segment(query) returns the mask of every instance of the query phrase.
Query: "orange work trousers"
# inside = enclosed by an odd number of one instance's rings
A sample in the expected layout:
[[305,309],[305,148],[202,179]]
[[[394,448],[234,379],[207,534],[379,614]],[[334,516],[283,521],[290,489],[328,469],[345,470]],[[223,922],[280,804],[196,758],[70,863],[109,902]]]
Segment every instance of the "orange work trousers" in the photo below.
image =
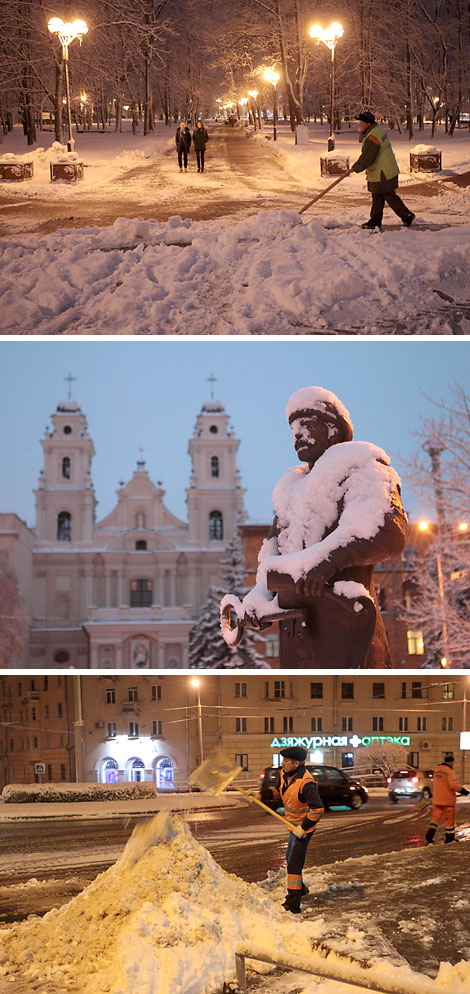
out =
[[455,805],[433,805],[431,825],[436,828],[444,815],[444,824],[446,829],[454,830],[455,824]]

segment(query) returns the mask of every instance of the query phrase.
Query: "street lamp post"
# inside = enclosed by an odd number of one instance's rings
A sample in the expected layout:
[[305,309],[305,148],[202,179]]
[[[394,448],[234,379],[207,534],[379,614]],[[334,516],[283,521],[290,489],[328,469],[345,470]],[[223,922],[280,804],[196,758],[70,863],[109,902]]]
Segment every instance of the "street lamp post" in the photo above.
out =
[[323,42],[329,49],[331,53],[330,88],[330,135],[328,141],[328,151],[333,151],[335,147],[334,128],[335,104],[335,48],[337,42],[344,32],[342,25],[338,22],[333,22],[328,28],[324,29],[318,24],[313,25],[310,29],[309,34],[317,43]]
[[198,728],[199,747],[200,755],[200,764],[202,763],[204,758],[203,751],[203,740],[202,717],[202,709],[200,696],[200,692],[199,688],[200,684],[199,680],[196,678],[191,681],[192,686],[196,689],[197,697],[197,706]]
[[85,21],[80,19],[74,21],[73,23],[69,22],[64,23],[61,18],[56,17],[49,19],[48,28],[51,34],[57,34],[62,47],[62,58],[65,70],[66,92],[66,99],[68,126],[68,151],[74,151],[74,141],[72,137],[72,132],[71,109],[69,79],[68,64],[68,50],[69,46],[75,38],[78,38],[81,45],[82,36],[88,32],[88,27]]
[[76,782],[81,783],[85,782],[84,739],[84,725],[82,708],[81,689],[81,680],[80,676],[74,676],[75,694],[75,710],[74,731],[75,759]]

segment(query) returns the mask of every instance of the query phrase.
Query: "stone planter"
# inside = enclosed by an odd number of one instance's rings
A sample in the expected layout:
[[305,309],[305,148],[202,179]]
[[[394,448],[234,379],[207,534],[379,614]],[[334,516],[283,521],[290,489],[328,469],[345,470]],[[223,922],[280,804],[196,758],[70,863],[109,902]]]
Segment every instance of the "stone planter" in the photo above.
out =
[[33,162],[24,162],[0,161],[0,181],[8,181],[19,182],[33,177]]
[[74,182],[83,179],[84,171],[83,162],[75,162],[51,162],[50,167],[51,183],[60,180],[68,182]]
[[434,151],[430,150],[426,152],[410,152],[410,166],[411,172],[430,172],[442,170],[442,153],[439,151]]
[[344,175],[349,171],[349,158],[344,156],[338,155],[334,153],[328,153],[327,155],[321,156],[320,160],[321,176]]

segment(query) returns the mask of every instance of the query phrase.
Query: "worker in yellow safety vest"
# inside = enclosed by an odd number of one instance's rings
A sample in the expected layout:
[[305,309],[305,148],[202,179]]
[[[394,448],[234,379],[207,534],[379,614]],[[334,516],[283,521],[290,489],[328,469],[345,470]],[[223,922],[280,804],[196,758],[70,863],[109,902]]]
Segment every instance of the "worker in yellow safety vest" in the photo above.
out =
[[365,229],[381,229],[385,201],[400,218],[405,226],[409,227],[415,218],[415,214],[409,210],[396,192],[398,185],[399,168],[386,130],[376,122],[374,114],[368,110],[358,114],[359,128],[360,132],[359,139],[362,144],[362,149],[360,157],[351,167],[351,172],[359,173],[366,170],[368,190],[372,193],[372,202],[370,219],[361,226]]

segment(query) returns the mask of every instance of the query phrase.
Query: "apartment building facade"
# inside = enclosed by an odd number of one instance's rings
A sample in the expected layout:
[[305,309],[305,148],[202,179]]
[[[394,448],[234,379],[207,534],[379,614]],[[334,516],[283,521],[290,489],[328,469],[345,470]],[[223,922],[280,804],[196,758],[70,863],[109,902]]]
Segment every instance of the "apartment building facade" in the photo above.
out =
[[470,680],[463,674],[393,674],[377,672],[347,675],[312,674],[291,676],[265,671],[260,675],[202,673],[196,687],[190,674],[134,674],[0,676],[0,703],[3,731],[0,747],[0,783],[75,780],[75,727],[83,715],[82,737],[85,775],[88,782],[152,780],[159,790],[187,789],[189,773],[201,762],[200,737],[205,757],[214,746],[222,746],[242,767],[241,781],[255,781],[265,766],[279,763],[279,749],[290,742],[304,744],[312,761],[354,770],[358,748],[374,740],[392,741],[403,748],[403,761],[415,767],[434,767],[448,749],[455,752],[457,775],[470,775],[470,763],[462,746],[461,732],[469,739]]

